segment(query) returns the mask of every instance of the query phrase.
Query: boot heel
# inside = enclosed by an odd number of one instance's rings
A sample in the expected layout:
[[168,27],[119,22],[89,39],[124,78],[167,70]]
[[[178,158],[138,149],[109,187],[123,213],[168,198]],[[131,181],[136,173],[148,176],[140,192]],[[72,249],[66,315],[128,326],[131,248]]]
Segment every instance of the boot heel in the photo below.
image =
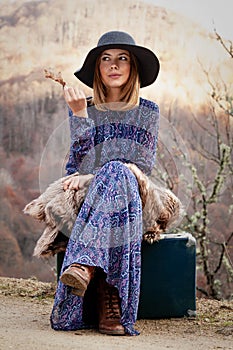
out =
[[79,264],[72,264],[64,271],[60,278],[60,281],[66,285],[67,285],[73,288],[72,290],[72,294],[73,294],[83,297],[88,286],[88,285],[93,277],[94,273],[95,267],[91,266],[87,266]]

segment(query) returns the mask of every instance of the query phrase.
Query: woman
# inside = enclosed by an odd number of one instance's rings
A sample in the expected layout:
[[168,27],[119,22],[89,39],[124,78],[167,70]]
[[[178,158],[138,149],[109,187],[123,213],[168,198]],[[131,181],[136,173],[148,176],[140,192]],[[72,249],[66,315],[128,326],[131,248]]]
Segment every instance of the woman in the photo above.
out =
[[70,156],[66,168],[68,175],[78,171],[80,175],[64,181],[64,190],[81,188],[88,179],[92,178],[87,195],[78,215],[71,234],[63,263],[60,280],[58,284],[51,320],[52,327],[57,330],[74,330],[98,325],[99,331],[106,334],[121,335],[127,334],[134,335],[139,333],[133,328],[136,321],[140,287],[140,275],[142,228],[142,206],[136,178],[124,163],[134,163],[147,174],[150,174],[155,162],[158,128],[159,109],[155,103],[139,97],[139,88],[150,85],[156,80],[159,70],[159,61],[152,51],[136,45],[133,38],[126,33],[115,31],[104,34],[100,39],[96,47],[89,52],[81,69],[75,72],[76,77],[85,84],[93,89],[93,97],[88,103],[83,92],[69,87],[64,88],[64,96],[69,108],[71,136]]

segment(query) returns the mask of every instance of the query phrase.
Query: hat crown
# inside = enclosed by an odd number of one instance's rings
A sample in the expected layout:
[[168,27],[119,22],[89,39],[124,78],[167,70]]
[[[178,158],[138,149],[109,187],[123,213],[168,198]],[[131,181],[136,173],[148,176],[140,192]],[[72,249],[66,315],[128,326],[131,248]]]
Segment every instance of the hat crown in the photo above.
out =
[[117,44],[130,45],[135,45],[135,41],[134,40],[128,33],[117,31],[110,31],[112,32],[108,32],[102,35],[99,40],[97,46],[98,47],[106,45],[113,45]]

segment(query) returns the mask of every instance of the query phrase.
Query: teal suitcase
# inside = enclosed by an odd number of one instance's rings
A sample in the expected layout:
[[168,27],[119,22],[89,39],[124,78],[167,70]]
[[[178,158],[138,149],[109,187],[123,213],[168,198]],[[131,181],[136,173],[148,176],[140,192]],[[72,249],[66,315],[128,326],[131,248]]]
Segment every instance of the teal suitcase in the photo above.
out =
[[[141,288],[138,313],[138,319],[147,319],[166,318],[192,316],[196,316],[196,242],[193,236],[189,233],[175,234],[161,234],[161,240],[151,245],[144,241],[142,243],[142,261]],[[64,252],[57,254],[57,277],[59,278],[61,268],[64,256]]]
[[161,234],[161,240],[151,245],[144,241],[142,243],[142,263],[141,286],[138,314],[138,319],[172,318],[196,315],[196,242],[193,236],[189,233],[175,234]]

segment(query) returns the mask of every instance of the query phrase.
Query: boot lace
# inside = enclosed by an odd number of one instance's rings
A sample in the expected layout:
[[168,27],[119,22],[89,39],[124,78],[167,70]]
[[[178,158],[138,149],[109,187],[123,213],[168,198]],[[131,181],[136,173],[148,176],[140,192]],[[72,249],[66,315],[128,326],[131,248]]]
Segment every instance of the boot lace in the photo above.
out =
[[120,307],[119,303],[118,290],[114,287],[107,287],[105,291],[105,296],[106,314],[106,319],[118,319],[121,317],[120,312]]

